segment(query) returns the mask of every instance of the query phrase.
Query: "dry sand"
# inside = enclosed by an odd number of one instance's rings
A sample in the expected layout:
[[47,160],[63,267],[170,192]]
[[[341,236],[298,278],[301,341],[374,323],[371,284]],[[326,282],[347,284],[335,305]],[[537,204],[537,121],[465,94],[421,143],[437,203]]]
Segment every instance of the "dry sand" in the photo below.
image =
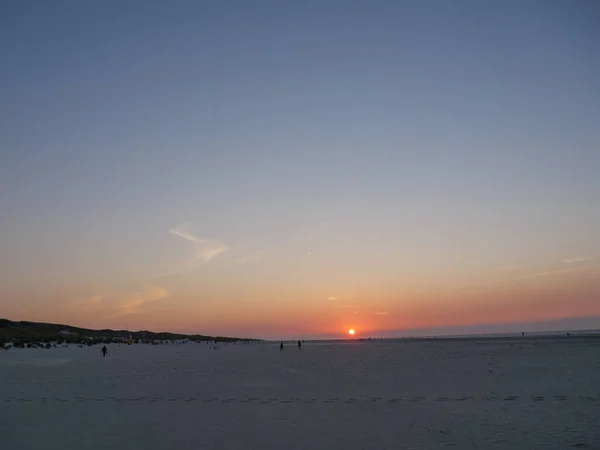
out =
[[571,448],[600,449],[600,340],[577,338],[570,339],[518,340],[481,342],[475,340],[324,343],[306,343],[301,353],[291,344],[281,354],[276,344],[222,346],[213,352],[204,344],[109,346],[108,356],[102,359],[100,347],[18,350],[0,351],[0,446],[3,450],[30,449],[257,449],[346,449],[566,449]]

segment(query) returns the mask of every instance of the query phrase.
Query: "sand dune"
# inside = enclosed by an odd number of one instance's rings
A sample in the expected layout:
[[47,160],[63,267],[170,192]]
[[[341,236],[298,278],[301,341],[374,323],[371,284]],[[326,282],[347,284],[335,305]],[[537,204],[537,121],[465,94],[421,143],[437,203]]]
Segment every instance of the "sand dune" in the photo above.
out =
[[276,345],[226,345],[216,352],[201,344],[153,346],[110,346],[108,357],[102,358],[99,347],[18,350],[0,351],[0,439],[3,449],[263,449],[422,449],[445,448],[468,449],[555,449],[576,448],[600,449],[600,341],[581,339],[529,341],[453,341],[355,342],[332,344],[306,344],[301,352],[289,345],[281,354]]

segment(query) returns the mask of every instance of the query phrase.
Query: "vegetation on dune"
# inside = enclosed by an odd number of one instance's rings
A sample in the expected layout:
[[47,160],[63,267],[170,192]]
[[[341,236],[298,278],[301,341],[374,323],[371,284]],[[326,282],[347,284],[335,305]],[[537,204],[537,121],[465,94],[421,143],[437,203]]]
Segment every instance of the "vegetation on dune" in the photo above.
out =
[[0,319],[0,348],[4,348],[6,344],[11,343],[16,347],[22,348],[39,347],[50,348],[54,345],[72,344],[87,345],[128,342],[130,339],[132,343],[146,343],[172,341],[181,341],[185,340],[197,342],[206,342],[211,341],[232,343],[258,341],[254,339],[247,339],[217,336],[217,337],[196,334],[191,335],[163,332],[116,330],[105,329],[101,330],[96,330],[81,328],[60,324],[53,324],[21,321],[17,322],[4,319]]

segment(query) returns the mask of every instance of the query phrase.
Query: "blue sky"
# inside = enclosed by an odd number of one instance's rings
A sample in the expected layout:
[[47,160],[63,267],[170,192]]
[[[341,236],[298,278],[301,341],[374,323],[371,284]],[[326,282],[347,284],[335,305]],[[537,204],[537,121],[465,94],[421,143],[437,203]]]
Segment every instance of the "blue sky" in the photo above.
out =
[[[318,303],[328,297],[354,296],[354,304],[402,307],[409,290],[426,291],[476,283],[497,286],[498,268],[519,267],[514,279],[547,272],[561,273],[559,283],[587,292],[568,316],[599,314],[592,306],[600,291],[596,258],[600,257],[600,53],[600,9],[594,1],[418,2],[380,1],[279,2],[108,1],[99,3],[23,1],[0,5],[0,53],[4,55],[0,81],[0,273],[8,316],[99,324],[191,328],[218,325],[227,332],[253,332],[263,324],[262,309],[273,309],[290,324],[300,308],[309,309],[302,321],[320,329],[352,322]],[[98,309],[72,315],[72,302],[99,297],[114,299]],[[150,300],[120,315],[113,310],[129,303],[129,292],[148,293]],[[568,258],[583,258],[584,271],[562,272]],[[227,317],[232,307],[255,319],[250,326]],[[173,317],[169,322],[147,305],[160,300]],[[405,326],[404,320],[382,324],[363,319],[373,329]],[[523,289],[518,294],[526,303],[532,294]],[[215,313],[210,323],[199,311]],[[245,261],[233,270],[225,262]],[[440,300],[428,298],[424,303],[432,307]]]

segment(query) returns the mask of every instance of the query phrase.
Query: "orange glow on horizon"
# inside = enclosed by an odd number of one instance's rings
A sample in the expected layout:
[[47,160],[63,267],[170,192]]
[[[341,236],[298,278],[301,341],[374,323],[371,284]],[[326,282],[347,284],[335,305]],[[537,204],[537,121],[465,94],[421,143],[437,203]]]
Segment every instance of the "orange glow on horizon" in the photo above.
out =
[[[269,339],[310,337],[344,339],[365,338],[384,336],[402,336],[423,329],[429,334],[470,333],[474,327],[483,332],[489,327],[512,329],[510,324],[521,323],[525,331],[537,329],[529,323],[581,318],[584,328],[596,327],[592,318],[600,316],[600,305],[594,301],[600,291],[598,280],[599,267],[582,271],[580,278],[559,274],[556,280],[550,280],[551,275],[520,279],[513,284],[493,286],[469,286],[441,292],[397,290],[402,299],[369,291],[356,291],[338,300],[296,302],[301,294],[287,302],[277,302],[280,287],[245,285],[252,293],[242,303],[235,299],[237,286],[230,291],[209,285],[206,302],[195,302],[196,289],[186,285],[182,288],[175,282],[129,289],[90,287],[88,295],[77,296],[66,289],[42,295],[35,290],[35,308],[23,309],[17,301],[26,300],[25,294],[15,293],[14,310],[2,309],[8,319],[60,323],[94,329],[120,329],[262,338]],[[302,295],[323,299],[328,295],[301,291]],[[223,303],[237,304],[240,308],[224,309]],[[542,329],[551,325],[541,324]]]

